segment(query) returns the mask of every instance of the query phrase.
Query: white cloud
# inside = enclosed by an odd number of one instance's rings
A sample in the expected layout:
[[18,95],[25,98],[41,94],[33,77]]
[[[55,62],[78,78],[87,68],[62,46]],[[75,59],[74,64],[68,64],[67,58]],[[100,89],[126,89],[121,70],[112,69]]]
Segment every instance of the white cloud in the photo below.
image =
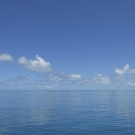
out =
[[44,86],[48,89],[51,89],[53,87],[49,86]]
[[47,62],[43,59],[37,55],[36,54],[36,59],[35,60],[27,59],[24,57],[19,58],[18,60],[20,64],[25,65],[25,67],[29,69],[30,70],[37,72],[47,72],[52,71],[52,70],[51,66],[49,62]]
[[96,78],[95,76],[93,80],[93,81],[98,84],[109,84],[110,82],[109,78],[105,76],[102,76],[102,74],[97,74]]
[[50,74],[49,73],[48,78],[51,82],[58,82],[62,81],[62,79],[59,75],[55,74]]
[[135,86],[135,83],[133,82],[127,82],[127,85],[130,86]]
[[1,54],[0,57],[0,61],[12,61],[13,60],[12,56],[11,56],[8,54]]
[[81,78],[81,76],[77,74],[69,74],[69,78],[72,80],[80,80]]
[[135,74],[135,69],[130,69],[128,64],[126,64],[123,69],[116,68],[115,71],[115,73],[123,75],[121,74]]

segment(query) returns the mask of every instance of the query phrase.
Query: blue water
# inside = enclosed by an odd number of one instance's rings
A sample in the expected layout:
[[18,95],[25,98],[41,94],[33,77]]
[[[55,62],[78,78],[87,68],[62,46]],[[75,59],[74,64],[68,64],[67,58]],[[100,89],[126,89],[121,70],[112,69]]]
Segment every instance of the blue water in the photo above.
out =
[[0,91],[0,135],[125,135],[129,134],[131,135],[135,135],[135,91],[102,91],[93,91],[95,90],[87,91],[40,91]]

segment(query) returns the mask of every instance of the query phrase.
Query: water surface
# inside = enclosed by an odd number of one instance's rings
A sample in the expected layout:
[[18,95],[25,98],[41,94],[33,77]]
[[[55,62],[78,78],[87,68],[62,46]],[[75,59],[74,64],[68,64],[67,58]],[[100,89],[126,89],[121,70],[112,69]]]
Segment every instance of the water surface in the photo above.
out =
[[0,135],[24,135],[28,134],[37,135],[115,135],[125,135],[129,134],[131,135],[135,135],[135,91],[124,91],[94,90],[87,91],[83,90],[79,91],[58,91],[53,90],[49,91],[15,91],[0,91]]

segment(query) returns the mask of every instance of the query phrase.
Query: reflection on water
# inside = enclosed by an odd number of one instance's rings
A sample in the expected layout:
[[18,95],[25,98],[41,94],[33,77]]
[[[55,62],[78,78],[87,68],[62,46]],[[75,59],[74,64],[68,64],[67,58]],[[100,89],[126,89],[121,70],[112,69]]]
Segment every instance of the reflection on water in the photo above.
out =
[[67,134],[73,135],[77,135],[92,134],[96,135],[111,134],[126,135],[129,133],[130,135],[135,134],[135,91],[93,91],[48,91],[40,91],[0,91],[0,135],[11,135],[30,134],[37,135],[35,134],[45,135],[43,134],[50,135],[69,135]]

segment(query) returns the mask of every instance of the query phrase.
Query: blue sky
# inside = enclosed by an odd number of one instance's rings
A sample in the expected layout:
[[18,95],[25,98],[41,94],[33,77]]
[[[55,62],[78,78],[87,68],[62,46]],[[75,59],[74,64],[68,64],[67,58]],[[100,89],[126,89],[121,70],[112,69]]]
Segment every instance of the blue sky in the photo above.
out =
[[135,10],[134,6],[135,2],[134,0],[70,0],[39,0],[41,1],[35,0],[1,0],[0,5],[0,73],[0,89],[68,89],[135,89],[135,65],[134,61],[135,53],[134,54],[135,46],[135,15],[134,17]]

